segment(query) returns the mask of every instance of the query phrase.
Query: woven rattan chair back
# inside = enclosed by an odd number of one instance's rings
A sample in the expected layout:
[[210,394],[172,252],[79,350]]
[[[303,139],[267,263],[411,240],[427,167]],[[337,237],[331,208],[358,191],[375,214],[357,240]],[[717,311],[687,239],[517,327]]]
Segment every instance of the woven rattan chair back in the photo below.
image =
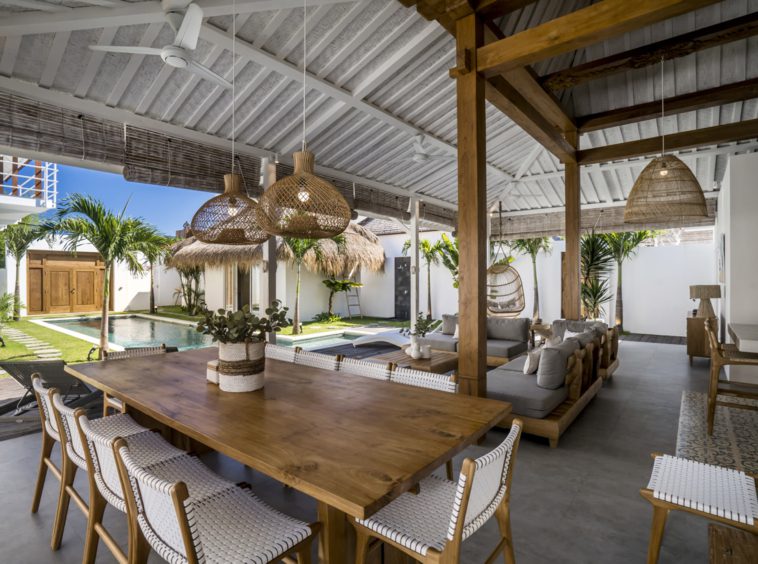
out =
[[294,362],[295,358],[295,347],[287,347],[279,345],[267,343],[265,347],[265,356],[268,358],[274,359],[286,362]]
[[339,371],[343,372],[347,375],[365,377],[385,381],[390,380],[390,363],[383,363],[373,362],[351,358],[342,358],[339,363]]
[[521,433],[521,421],[514,420],[509,434],[500,445],[485,455],[474,460],[466,459],[459,477],[448,533],[448,540],[461,542],[470,536],[494,515],[499,506],[503,503],[507,504],[510,492],[514,464]]
[[77,414],[76,421],[87,444],[91,472],[98,490],[105,500],[122,512],[127,511],[113,450],[113,441],[97,433],[91,426],[88,418],[83,414]]
[[338,370],[338,357],[308,351],[296,350],[294,363],[322,369],[329,370]]
[[132,456],[124,439],[117,439],[113,445],[114,455],[124,484],[130,484],[127,493],[130,510],[134,512],[139,528],[150,546],[165,560],[173,564],[192,564],[205,561],[201,542],[194,526],[193,506],[189,498],[186,486],[183,482],[173,483],[162,479],[139,465]]
[[418,387],[453,393],[457,393],[458,389],[458,384],[449,376],[441,374],[436,374],[408,368],[400,368],[396,367],[390,374],[390,381],[398,383]]
[[76,423],[77,410],[71,408],[65,405],[60,394],[56,392],[52,395],[52,403],[60,431],[60,438],[62,446],[66,453],[79,468],[87,469],[85,447]]
[[122,351],[103,351],[103,357],[106,361],[149,356],[168,352],[164,343],[159,346],[149,347],[142,347],[128,348]]
[[52,395],[55,393],[53,388],[49,389],[43,385],[42,380],[37,373],[32,376],[32,385],[40,411],[40,414],[43,426],[46,432],[57,441],[60,441],[60,437],[57,422],[53,412]]

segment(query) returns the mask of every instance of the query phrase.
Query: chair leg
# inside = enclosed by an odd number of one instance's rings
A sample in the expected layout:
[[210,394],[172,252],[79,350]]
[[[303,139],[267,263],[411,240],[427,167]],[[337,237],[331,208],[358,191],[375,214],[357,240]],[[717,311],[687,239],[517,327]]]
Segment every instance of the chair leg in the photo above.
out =
[[711,362],[710,379],[709,384],[707,422],[707,432],[709,436],[712,435],[714,426],[716,405],[718,390],[718,378],[719,380],[721,365],[712,360]]
[[46,433],[44,429],[42,431],[42,443],[40,460],[37,479],[36,483],[31,511],[33,514],[37,513],[48,469],[46,462],[50,457],[55,440]]
[[369,534],[359,527],[355,527],[356,536],[355,555],[355,564],[365,564],[367,557],[370,538]]
[[108,397],[106,393],[103,393],[103,417],[107,417],[109,414]]
[[[132,535],[130,530],[129,548],[128,557],[129,564],[147,564],[150,551],[150,547],[147,541],[141,531],[137,531],[136,535]],[[134,539],[131,537],[137,537]]]
[[502,504],[496,509],[496,517],[499,525],[501,536],[505,539],[504,554],[505,564],[515,564],[515,558],[512,534],[511,529],[509,506]]
[[312,547],[312,543],[309,542],[300,549],[297,553],[297,560],[298,564],[311,564],[312,559],[311,556]]
[[68,510],[70,503],[70,496],[67,490],[73,484],[77,469],[76,465],[67,457],[63,464],[58,503],[51,540],[51,547],[54,551],[59,549],[61,542],[66,522]]
[[454,479],[453,465],[452,460],[448,460],[446,463],[446,471],[447,479],[451,481],[455,480]]
[[651,536],[648,551],[647,564],[657,564],[667,517],[669,510],[657,505],[653,505],[653,519],[651,531]]
[[106,501],[97,490],[91,487],[90,492],[89,514],[88,518],[83,557],[83,564],[94,564],[98,547],[99,537],[95,529],[95,525],[101,523],[106,506]]

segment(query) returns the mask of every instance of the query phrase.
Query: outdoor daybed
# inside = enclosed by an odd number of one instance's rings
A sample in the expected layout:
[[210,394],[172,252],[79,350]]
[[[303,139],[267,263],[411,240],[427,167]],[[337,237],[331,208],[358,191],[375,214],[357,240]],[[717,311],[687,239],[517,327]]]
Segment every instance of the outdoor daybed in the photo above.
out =
[[618,331],[616,327],[609,328],[606,323],[599,321],[591,321],[558,319],[553,322],[551,328],[551,335],[563,339],[566,331],[567,330],[577,333],[585,331],[589,329],[595,331],[601,340],[601,346],[597,353],[599,363],[597,372],[605,381],[613,374],[618,367],[619,363],[618,354],[619,342]]
[[498,425],[509,428],[514,418],[522,419],[524,432],[548,438],[551,447],[557,447],[559,438],[599,390],[602,385],[602,379],[598,377],[593,358],[601,340],[590,330],[556,344],[545,347],[541,353],[536,373],[524,374],[524,367],[528,360],[527,354],[487,373],[487,394],[489,398],[512,403],[512,413]]
[[[499,366],[526,352],[528,345],[531,320],[527,318],[488,317],[486,321],[487,329],[487,365],[492,366]],[[457,352],[458,348],[458,339],[457,335],[458,315],[442,315],[442,323],[436,331],[428,334],[418,340],[422,344],[429,344],[433,349]]]

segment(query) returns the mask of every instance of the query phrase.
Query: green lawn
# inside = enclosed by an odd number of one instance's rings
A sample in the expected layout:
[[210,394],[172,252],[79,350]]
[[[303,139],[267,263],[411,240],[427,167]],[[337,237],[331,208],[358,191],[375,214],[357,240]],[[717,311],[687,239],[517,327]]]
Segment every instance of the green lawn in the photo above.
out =
[[[158,306],[156,315],[182,320],[191,321],[197,321],[201,319],[201,316],[191,316],[180,306]],[[150,313],[147,311],[143,311],[139,313]]]
[[[342,319],[341,321],[329,323],[310,321],[302,322],[302,335],[310,335],[322,332],[357,328],[365,326],[395,328],[409,327],[409,321],[395,321],[382,318],[368,317],[356,317],[352,319]],[[281,335],[292,335],[292,327],[287,327],[280,332]]]
[[[61,351],[62,357],[67,363],[86,362],[88,353],[93,344],[38,325],[23,318],[21,321],[7,323],[6,327],[18,329],[28,335],[38,339]],[[0,360],[30,360],[35,358],[32,352],[24,346],[14,342],[5,336],[7,346],[0,349]]]

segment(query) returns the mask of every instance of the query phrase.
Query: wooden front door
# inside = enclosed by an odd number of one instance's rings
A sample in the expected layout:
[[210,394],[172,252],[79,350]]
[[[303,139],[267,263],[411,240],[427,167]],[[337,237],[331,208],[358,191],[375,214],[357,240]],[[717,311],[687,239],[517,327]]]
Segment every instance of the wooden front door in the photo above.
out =
[[53,251],[29,251],[27,259],[28,266],[27,275],[27,300],[29,314],[88,312],[100,311],[102,305],[102,285],[104,266],[99,256],[95,253],[79,253],[75,256],[69,253]]

